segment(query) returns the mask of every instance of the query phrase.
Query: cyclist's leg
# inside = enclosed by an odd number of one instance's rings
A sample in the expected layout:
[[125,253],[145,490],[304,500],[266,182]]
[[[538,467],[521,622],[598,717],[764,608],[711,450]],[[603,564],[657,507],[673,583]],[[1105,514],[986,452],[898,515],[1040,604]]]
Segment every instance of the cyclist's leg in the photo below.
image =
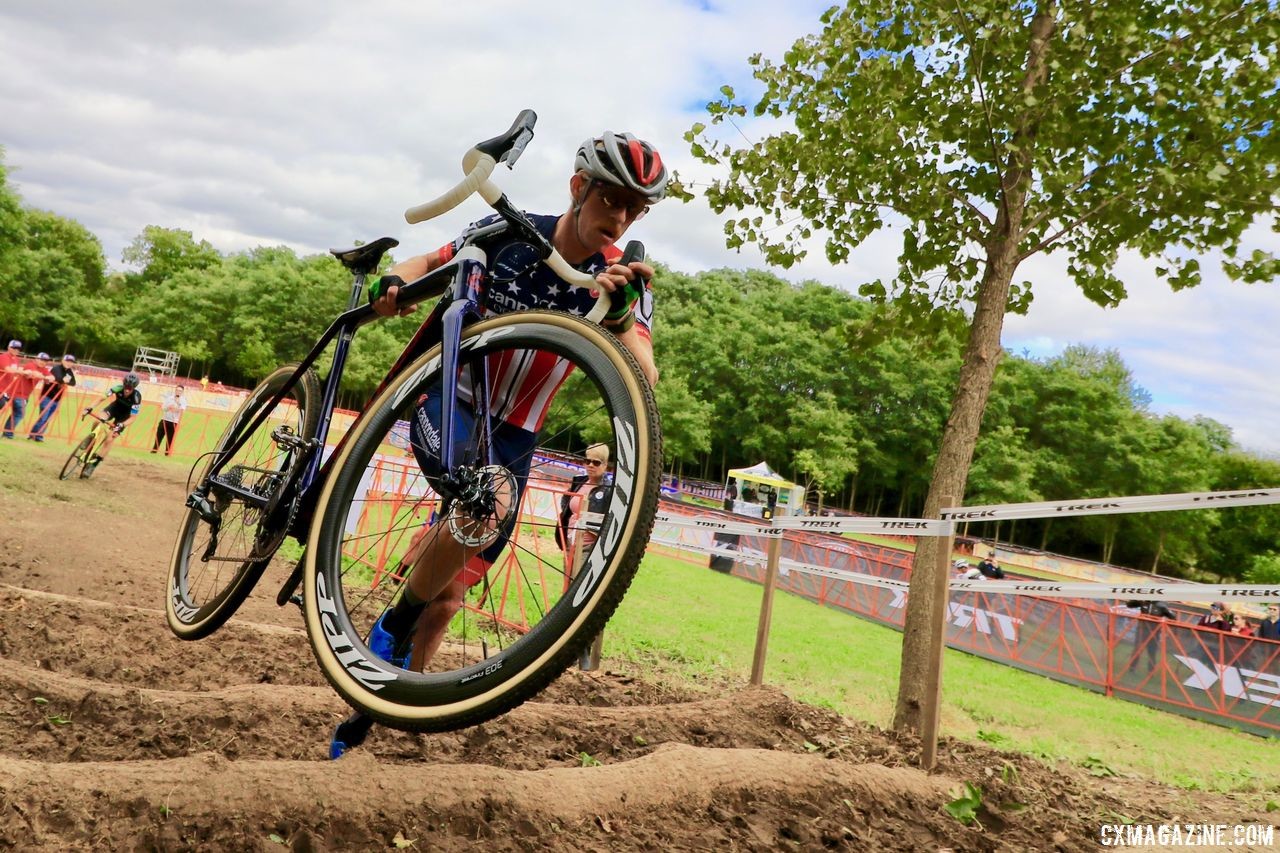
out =
[[[393,636],[396,650],[404,651],[411,632],[424,611],[440,600],[461,602],[462,595],[448,595],[452,585],[463,581],[462,591],[479,582],[505,546],[512,524],[506,524],[495,540],[485,545],[464,545],[453,535],[446,520],[442,517],[437,523],[416,533],[403,563],[409,573],[405,591],[380,626]],[[506,482],[499,483],[494,519],[508,518],[508,512],[517,510],[527,476],[536,439],[535,434],[503,425],[498,427],[491,439],[496,463],[505,467],[515,475],[515,490]],[[440,397],[438,389],[429,393],[419,402],[410,428],[411,446],[424,475],[434,484],[444,472],[436,454],[440,446]],[[475,418],[469,410],[460,406],[455,413],[454,433],[456,444],[476,441]],[[430,650],[433,656],[449,621],[445,618]],[[498,522],[491,519],[486,524],[491,531]],[[448,614],[450,619],[458,610],[456,605]],[[442,614],[446,608],[442,605],[437,608]]]
[[96,450],[97,461],[100,462],[106,459],[111,448],[118,434],[115,429],[116,423],[113,418],[108,424],[104,424],[106,434]]

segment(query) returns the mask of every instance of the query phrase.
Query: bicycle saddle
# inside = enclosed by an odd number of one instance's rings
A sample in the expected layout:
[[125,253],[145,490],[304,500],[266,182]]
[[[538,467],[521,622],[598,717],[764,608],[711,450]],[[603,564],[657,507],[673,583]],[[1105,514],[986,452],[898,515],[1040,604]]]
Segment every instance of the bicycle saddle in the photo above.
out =
[[340,263],[354,274],[367,274],[376,270],[383,255],[386,251],[399,245],[398,240],[390,237],[382,237],[370,243],[349,249],[331,249],[330,253],[338,259]]

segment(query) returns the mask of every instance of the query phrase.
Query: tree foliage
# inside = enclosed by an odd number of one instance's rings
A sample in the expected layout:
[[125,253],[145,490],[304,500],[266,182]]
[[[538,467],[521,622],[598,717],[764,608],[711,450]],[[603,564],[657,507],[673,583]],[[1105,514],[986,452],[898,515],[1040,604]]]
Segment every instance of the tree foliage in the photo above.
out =
[[[770,136],[736,149],[737,136],[716,137],[700,122],[687,134],[695,155],[729,170],[706,191],[714,210],[747,212],[726,221],[728,246],[757,242],[769,259],[786,266],[804,254],[801,243],[821,231],[829,261],[838,262],[889,221],[903,228],[898,277],[890,286],[875,281],[862,289],[869,297],[891,298],[921,325],[937,325],[938,309],[974,305],[971,333],[933,471],[924,512],[936,514],[943,498],[962,498],[1000,353],[1000,335],[1006,310],[1024,310],[1033,296],[1029,283],[1012,283],[1022,261],[1038,253],[1065,251],[1069,276],[1089,299],[1112,306],[1126,296],[1114,269],[1120,251],[1137,251],[1175,290],[1200,283],[1198,253],[1219,246],[1230,261],[1223,267],[1229,276],[1255,281],[1275,269],[1275,259],[1261,254],[1236,262],[1245,228],[1269,212],[1280,181],[1280,142],[1272,128],[1280,18],[1272,0],[1207,0],[1173,5],[1157,0],[1128,0],[1060,5],[1057,0],[893,3],[886,0],[850,0],[822,15],[823,31],[795,42],[779,63],[756,55],[749,60],[762,90],[753,104],[740,103],[727,85],[708,109],[712,126],[751,115],[776,119]],[[896,728],[918,729],[925,688],[930,625],[939,624],[946,604],[933,593],[937,543],[929,539],[917,551],[908,607]],[[1100,459],[1099,483],[1124,473]],[[1114,533],[1119,522],[1104,518],[1086,523]]]
[[[923,335],[903,326],[901,313],[813,281],[794,285],[768,273],[718,269],[690,276],[660,266],[655,282],[659,317],[654,339],[663,378],[657,387],[669,469],[719,480],[729,468],[766,461],[792,478],[823,490],[825,503],[872,514],[920,516],[962,355],[964,315],[943,311],[938,333]],[[97,241],[74,221],[23,208],[15,196],[15,233],[26,235],[14,248],[35,260],[0,304],[6,323],[46,294],[29,292],[31,280],[51,282],[27,348],[53,351],[69,339],[80,356],[91,350],[102,360],[125,365],[138,344],[177,350],[185,371],[246,387],[279,362],[299,359],[345,303],[349,278],[326,256],[300,257],[285,247],[263,247],[210,260],[198,237],[149,227],[134,244],[179,246],[170,256],[194,260],[155,282],[139,283],[146,268],[105,276]],[[1221,423],[1152,414],[1147,395],[1115,352],[1075,346],[1043,360],[1006,354],[999,369],[970,478],[969,501],[985,503],[1206,489],[1236,490],[1280,484],[1280,463],[1244,453]],[[1079,520],[1021,521],[1011,538],[1026,545],[1168,572],[1237,577],[1280,540],[1280,507],[1198,513],[1110,516],[1104,525]],[[355,338],[345,378],[344,404],[357,409],[383,376],[422,316],[370,323]],[[576,431],[563,443],[574,448],[598,439],[608,425],[585,419],[566,398],[566,418]]]

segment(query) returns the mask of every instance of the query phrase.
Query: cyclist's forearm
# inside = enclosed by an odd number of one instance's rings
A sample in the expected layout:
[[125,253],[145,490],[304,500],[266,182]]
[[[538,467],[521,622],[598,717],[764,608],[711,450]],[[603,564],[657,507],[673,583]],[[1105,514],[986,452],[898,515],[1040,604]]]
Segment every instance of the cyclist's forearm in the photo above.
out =
[[395,265],[389,270],[388,274],[397,276],[407,282],[413,281],[440,267],[442,262],[438,251],[412,257]]
[[651,386],[656,386],[659,376],[653,354],[652,341],[645,335],[640,334],[637,327],[633,326],[623,332],[616,334],[617,339],[629,350],[636,359],[644,376],[649,382]]

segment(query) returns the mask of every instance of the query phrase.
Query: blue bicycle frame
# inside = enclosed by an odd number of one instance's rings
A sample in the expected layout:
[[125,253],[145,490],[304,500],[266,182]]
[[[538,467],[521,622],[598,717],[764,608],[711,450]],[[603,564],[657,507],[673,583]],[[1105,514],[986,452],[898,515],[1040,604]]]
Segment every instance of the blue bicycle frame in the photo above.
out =
[[[347,310],[336,318],[281,388],[223,452],[186,504],[198,511],[210,488],[217,488],[269,514],[295,495],[300,503],[298,513],[288,533],[297,536],[306,529],[313,500],[310,487],[322,480],[326,464],[317,450],[325,444],[352,339],[359,327],[379,318],[370,304],[360,304],[366,278],[365,273],[355,273]],[[444,266],[401,288],[396,304],[403,308],[445,293],[448,280],[452,282],[452,294],[438,304],[388,372],[375,395],[412,360],[438,342],[443,351],[442,424],[441,460],[446,471],[442,484],[447,491],[455,461],[454,433],[460,340],[464,328],[481,317],[480,308],[487,291],[487,267],[484,252],[475,246],[475,242],[507,231],[507,222],[499,222],[469,230],[457,257]],[[321,416],[314,438],[299,450],[310,454],[305,465],[270,499],[235,484],[216,479],[223,467],[263,423],[336,337],[337,342],[320,401]],[[477,409],[483,409],[486,401],[476,400]]]

